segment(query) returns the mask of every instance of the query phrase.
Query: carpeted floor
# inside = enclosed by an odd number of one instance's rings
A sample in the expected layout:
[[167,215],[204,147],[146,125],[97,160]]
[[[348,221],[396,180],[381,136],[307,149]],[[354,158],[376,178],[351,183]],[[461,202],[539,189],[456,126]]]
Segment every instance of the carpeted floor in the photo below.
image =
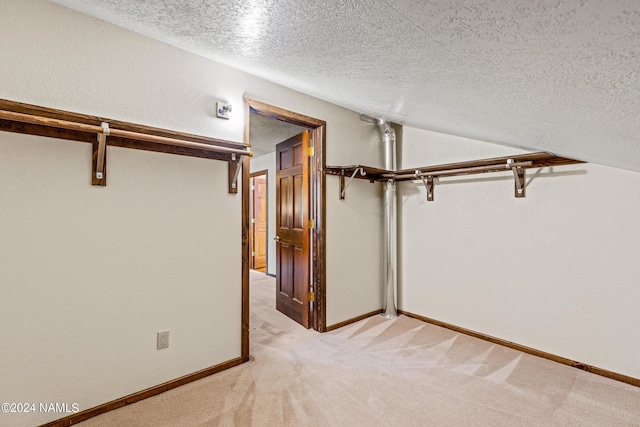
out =
[[115,411],[97,417],[80,424],[84,427],[111,426],[462,426],[640,426],[640,388],[611,380],[405,317],[391,320],[375,316],[329,333],[321,334],[302,328],[275,310],[275,279],[260,273],[251,272],[251,362],[242,365]]

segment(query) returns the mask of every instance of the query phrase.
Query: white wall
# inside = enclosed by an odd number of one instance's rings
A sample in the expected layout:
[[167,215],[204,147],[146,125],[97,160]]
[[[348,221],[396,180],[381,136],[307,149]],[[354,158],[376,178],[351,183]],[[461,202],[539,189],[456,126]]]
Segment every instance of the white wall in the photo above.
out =
[[327,268],[327,326],[382,308],[382,260],[381,236],[383,225],[381,209],[381,183],[370,184],[368,181],[354,180],[348,189],[344,200],[339,200],[339,185],[337,176],[327,176],[327,263],[328,267],[338,265],[342,268]]
[[[339,178],[329,174],[326,178],[327,240],[327,326],[382,308],[382,238],[383,226],[381,197],[383,188],[380,183],[373,184],[363,180],[354,180],[350,186],[344,200],[339,200]],[[336,128],[327,126],[327,136],[328,143],[326,165],[364,165],[378,167],[384,166],[380,138],[376,127],[359,119],[359,114],[340,116],[343,125],[356,130],[353,135],[336,135]]]
[[[2,133],[0,139],[0,282],[3,296],[0,300],[1,371],[0,394],[8,402],[76,402],[82,410],[240,356],[240,317],[239,273],[241,269],[239,235],[241,235],[238,198],[227,193],[227,169],[213,161],[108,147],[108,187],[91,187],[91,145],[44,138]],[[69,414],[0,414],[1,425],[30,425]],[[156,351],[156,332],[170,329],[170,348]]]
[[[2,265],[0,271],[2,344],[0,395],[6,401],[76,401],[83,410],[238,356],[240,352],[240,197],[227,194],[226,163],[109,147],[108,188],[89,186],[90,149],[88,144],[1,133],[0,159],[2,170],[0,210]],[[328,162],[378,162],[379,155],[369,150],[377,142],[370,126],[358,120],[358,114],[301,94],[53,4],[39,0],[0,1],[0,98],[227,139],[241,142],[244,130],[243,108],[235,108],[229,121],[214,118],[215,101],[221,99],[241,107],[243,95],[326,121]],[[370,268],[371,259],[379,259],[380,248],[378,195],[372,187],[342,203],[337,200],[337,178],[328,177],[327,298],[329,325],[381,307],[379,271]],[[59,418],[68,414],[26,414],[18,416],[1,415],[0,424],[29,425]],[[155,331],[171,329],[171,348],[155,351]],[[359,228],[369,231],[353,241],[344,242],[344,231]]]
[[[529,170],[526,199],[516,199],[513,195],[513,175],[499,174],[443,179],[435,187],[435,202],[427,202],[421,182],[401,184],[399,190],[402,205],[401,226],[402,277],[400,307],[405,310],[630,376],[640,377],[637,355],[640,351],[640,341],[635,330],[640,321],[637,303],[640,298],[640,229],[637,222],[640,217],[640,174],[591,164],[542,169],[539,174]],[[520,151],[481,142],[408,128],[404,128],[403,152],[406,168],[513,154]]]
[[276,160],[274,152],[262,156],[251,159],[251,172],[267,170],[267,214],[268,218],[267,231],[267,266],[266,273],[272,275],[276,275],[276,244],[275,240],[276,220],[276,185],[275,164]]

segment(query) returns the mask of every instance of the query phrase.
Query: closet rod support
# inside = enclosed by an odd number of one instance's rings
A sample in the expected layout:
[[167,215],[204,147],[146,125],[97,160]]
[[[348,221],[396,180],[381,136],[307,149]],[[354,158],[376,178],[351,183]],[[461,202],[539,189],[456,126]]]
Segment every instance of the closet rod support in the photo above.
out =
[[232,154],[231,159],[228,163],[229,169],[229,193],[238,193],[238,183],[237,185],[239,175],[241,168],[240,159],[234,154]]
[[511,168],[513,172],[514,176],[515,186],[515,198],[525,198],[525,179],[526,169],[522,168],[520,163],[515,163],[513,159],[507,159],[507,166]]
[[349,186],[357,174],[359,172],[361,176],[365,176],[366,174],[363,167],[359,167],[354,170],[346,185],[344,183],[344,175],[341,175],[340,184],[340,190],[341,190],[340,194],[340,198],[341,200],[345,199],[346,191]]
[[434,201],[434,192],[433,194],[434,186],[434,180],[433,176],[427,176],[426,181],[424,175],[422,175],[420,170],[416,170],[415,173],[415,178],[419,177],[421,179],[426,191],[427,195],[427,201]]
[[96,169],[96,179],[103,180],[105,159],[106,145],[106,140],[110,133],[109,123],[105,122],[101,123],[102,132],[97,133],[98,147]]

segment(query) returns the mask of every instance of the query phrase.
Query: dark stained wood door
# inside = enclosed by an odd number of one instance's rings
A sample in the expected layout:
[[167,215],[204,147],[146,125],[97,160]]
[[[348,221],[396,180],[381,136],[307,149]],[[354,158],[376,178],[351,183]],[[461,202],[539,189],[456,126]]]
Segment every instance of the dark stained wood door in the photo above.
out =
[[307,328],[310,327],[309,292],[309,229],[308,225],[309,215],[309,163],[308,150],[310,139],[310,131],[305,131],[281,143],[276,146],[276,258],[277,262],[276,275],[276,309]]
[[253,243],[252,255],[253,269],[264,272],[266,271],[267,235],[267,182],[266,175],[258,175],[253,177],[252,198],[252,204],[253,212],[251,228],[252,232],[252,245]]

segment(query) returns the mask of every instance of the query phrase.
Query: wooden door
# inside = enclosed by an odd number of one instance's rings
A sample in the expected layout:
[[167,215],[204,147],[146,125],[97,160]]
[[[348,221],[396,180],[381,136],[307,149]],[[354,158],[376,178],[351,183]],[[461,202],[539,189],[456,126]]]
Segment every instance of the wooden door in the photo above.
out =
[[266,175],[257,175],[252,178],[253,183],[252,188],[252,222],[251,226],[252,236],[252,268],[259,271],[266,272],[267,244],[267,180]]
[[308,226],[309,214],[309,163],[308,150],[310,139],[309,130],[276,145],[276,294],[276,309],[307,328],[310,326],[309,293],[309,230]]

